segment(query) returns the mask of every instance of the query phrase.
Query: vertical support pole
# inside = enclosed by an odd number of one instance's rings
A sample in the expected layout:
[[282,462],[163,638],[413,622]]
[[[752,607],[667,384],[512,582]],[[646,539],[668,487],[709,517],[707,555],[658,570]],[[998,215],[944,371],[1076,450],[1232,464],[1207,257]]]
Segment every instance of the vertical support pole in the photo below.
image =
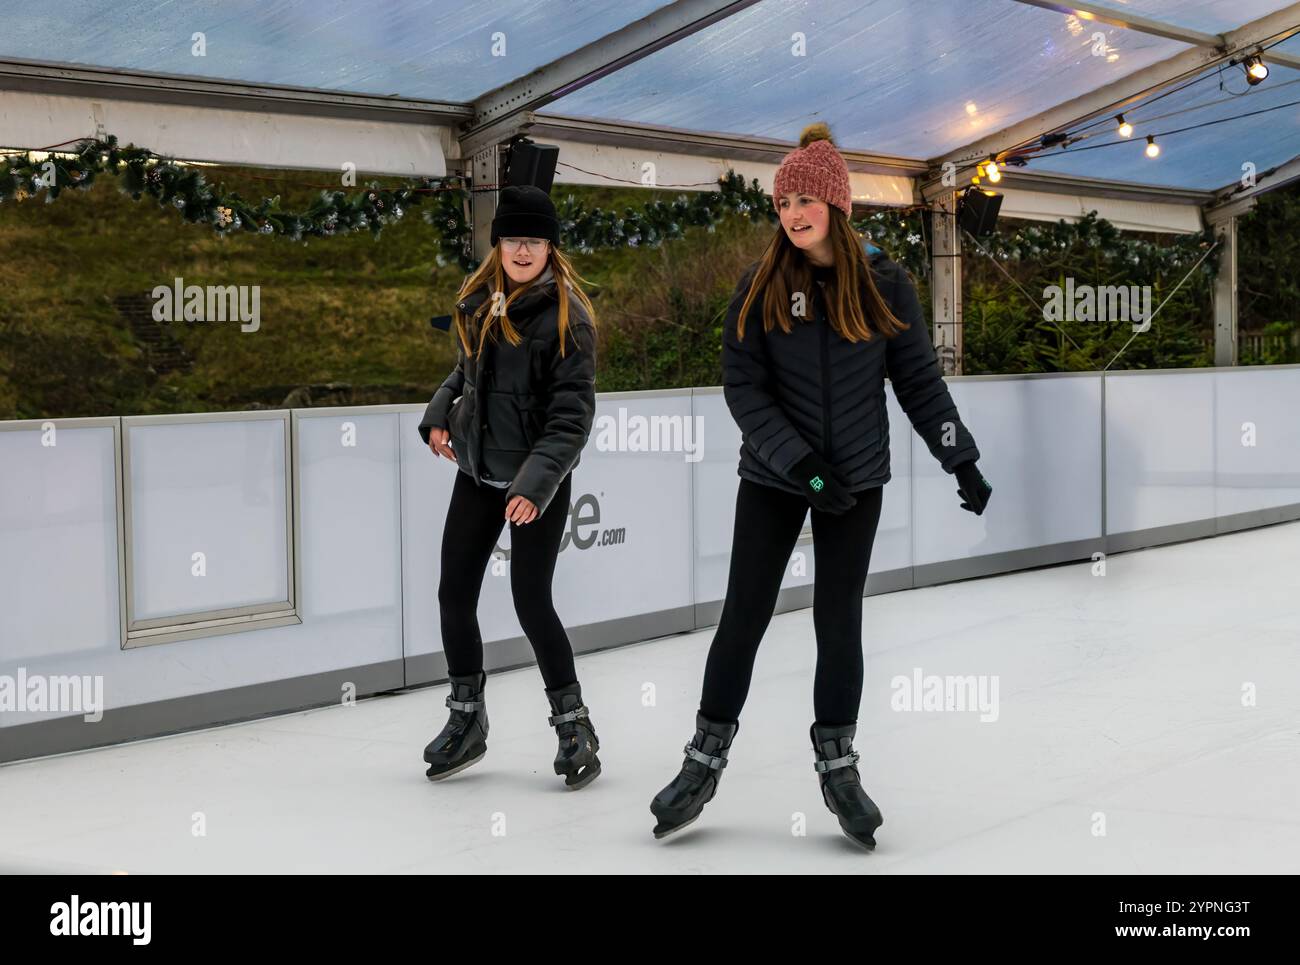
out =
[[1238,283],[1237,260],[1237,217],[1228,216],[1214,223],[1216,234],[1220,242],[1219,269],[1213,293],[1213,302],[1215,326],[1215,366],[1235,366],[1239,364],[1238,341]]
[[957,192],[948,192],[940,196],[944,210],[935,210],[931,212],[932,235],[932,250],[931,293],[933,320],[932,337],[943,375],[962,375],[961,236],[956,217]]
[[[504,175],[504,144],[495,144],[475,153],[471,160],[473,191],[471,196],[472,254],[479,261],[485,260],[491,248],[491,223],[495,215],[499,193],[499,186]],[[483,190],[483,186],[494,186],[489,190]]]

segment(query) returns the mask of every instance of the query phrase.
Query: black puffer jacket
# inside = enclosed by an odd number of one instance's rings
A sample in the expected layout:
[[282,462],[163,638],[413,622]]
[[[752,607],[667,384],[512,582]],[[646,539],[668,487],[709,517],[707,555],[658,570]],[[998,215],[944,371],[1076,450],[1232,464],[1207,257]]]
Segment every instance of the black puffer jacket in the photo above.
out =
[[[946,473],[953,473],[957,465],[980,457],[973,438],[961,421],[943,378],[914,286],[902,268],[876,249],[869,259],[878,289],[896,317],[910,328],[889,339],[875,332],[869,341],[850,342],[838,335],[828,321],[820,288],[809,301],[814,307],[809,319],[793,318],[792,332],[763,330],[761,294],[751,305],[743,343],[737,337],[737,319],[758,262],[748,267],[734,292],[724,326],[724,394],[730,410],[742,432],[739,476],[797,494],[805,490],[790,478],[794,466],[812,450],[844,476],[851,492],[882,485],[891,478],[884,378],[889,376],[899,403]],[[814,272],[824,279],[829,269]]]
[[[521,495],[536,504],[539,515],[545,512],[565,476],[578,464],[594,419],[596,347],[594,326],[580,302],[570,298],[566,352],[560,358],[556,283],[549,266],[527,292],[510,306],[509,317],[524,339],[515,347],[503,338],[485,345],[480,361],[466,355],[458,342],[458,365],[432,396],[418,429],[426,446],[432,426],[448,428],[459,467],[478,483],[483,479],[513,480],[505,495]],[[457,307],[468,315],[489,296],[486,287],[468,295]]]

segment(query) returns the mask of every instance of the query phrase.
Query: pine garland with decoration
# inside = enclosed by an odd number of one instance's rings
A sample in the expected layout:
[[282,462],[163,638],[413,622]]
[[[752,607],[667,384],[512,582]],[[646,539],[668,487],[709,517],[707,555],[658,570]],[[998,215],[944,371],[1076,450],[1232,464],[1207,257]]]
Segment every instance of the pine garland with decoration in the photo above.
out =
[[133,145],[121,147],[114,135],[80,141],[73,149],[36,160],[31,153],[11,155],[0,161],[0,203],[11,200],[21,202],[42,192],[47,203],[54,201],[65,189],[89,190],[100,175],[117,175],[119,189],[137,201],[147,196],[163,207],[174,209],[189,223],[206,224],[220,235],[242,232],[281,236],[297,242],[309,237],[326,238],[367,229],[376,238],[385,225],[401,219],[407,208],[426,204],[425,218],[446,229],[439,232],[439,257],[469,265],[464,248],[463,188],[459,177],[442,179],[420,178],[398,188],[384,188],[373,182],[359,189],[323,191],[307,209],[299,211],[282,210],[278,194],[255,205],[218,184],[215,188],[198,169]]
[[[398,188],[384,188],[373,182],[359,189],[323,191],[305,211],[281,210],[278,195],[254,205],[220,185],[214,187],[198,169],[133,145],[120,147],[115,136],[79,141],[74,148],[37,161],[29,151],[0,158],[0,201],[22,201],[43,193],[47,204],[69,187],[88,191],[100,175],[117,175],[119,189],[138,200],[147,196],[194,224],[206,224],[220,235],[241,231],[278,236],[300,242],[309,237],[326,238],[368,229],[376,238],[384,226],[402,218],[409,207],[422,206],[422,218],[435,229],[438,238],[435,260],[439,267],[454,263],[467,274],[479,265],[470,252],[471,227],[464,214],[468,188],[461,177],[412,179]],[[673,201],[651,200],[638,208],[626,207],[620,212],[590,207],[570,194],[556,205],[564,247],[582,254],[619,247],[652,247],[683,237],[688,227],[703,227],[710,232],[731,215],[775,224],[778,215],[757,179],[746,180],[730,169],[719,181],[717,190],[678,195]],[[1160,244],[1125,234],[1092,212],[1075,222],[1031,223],[1000,230],[980,243],[999,261],[1031,261],[1078,245],[1104,250],[1108,257],[1164,273],[1190,268],[1214,239],[1211,231],[1178,236]],[[852,222],[854,228],[919,277],[929,275],[924,208],[876,211]],[[1212,277],[1217,271],[1217,259],[1207,257],[1200,270]]]
[[595,207],[589,210],[583,202],[569,195],[557,205],[562,245],[581,254],[588,254],[596,250],[623,247],[656,247],[665,241],[683,238],[687,227],[704,227],[710,232],[715,231],[717,224],[731,215],[741,215],[752,221],[774,221],[776,217],[769,198],[754,178],[747,185],[742,177],[730,170],[719,181],[718,190],[679,195],[672,202],[653,200],[637,208],[627,207],[620,213]]
[[[1092,211],[1075,221],[1004,223],[991,236],[978,240],[985,251],[998,261],[1033,264],[1049,256],[1062,254],[1078,246],[1103,252],[1106,260],[1118,264],[1140,265],[1152,275],[1172,275],[1190,270],[1214,241],[1212,230],[1167,237],[1158,242],[1126,233]],[[919,277],[928,277],[930,269],[927,239],[929,230],[924,209],[909,209],[904,211],[882,210],[853,222],[854,228],[885,250],[890,257]],[[1210,256],[1197,270],[1211,279],[1217,275],[1218,259]],[[967,239],[962,242],[966,258],[986,257],[976,244]]]

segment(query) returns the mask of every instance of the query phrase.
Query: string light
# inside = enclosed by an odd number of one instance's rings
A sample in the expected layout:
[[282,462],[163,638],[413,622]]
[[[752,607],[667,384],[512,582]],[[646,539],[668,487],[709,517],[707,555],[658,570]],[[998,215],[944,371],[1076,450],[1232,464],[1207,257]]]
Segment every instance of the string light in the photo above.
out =
[[[1086,125],[1073,135],[1066,132],[1046,133],[1039,138],[1037,149],[1060,148],[1040,155],[1033,149],[1017,155],[1020,165],[1037,156],[1047,157],[1112,146],[1123,142],[1118,141],[1070,149],[1072,142],[1093,136],[1083,132],[1100,121],[1093,121],[1091,125]],[[1269,76],[1269,70],[1262,57],[1262,47],[1259,52],[1228,63],[1243,66],[1249,86],[1257,85]],[[1163,133],[1179,133],[1296,106],[1299,100],[1225,118],[1219,118]],[[1213,78],[1214,74],[1206,73],[1153,96],[1144,106],[1179,92],[1193,85]],[[1116,132],[1120,138],[1129,139],[1134,132],[1133,125],[1126,120],[1124,114],[1118,114],[1114,116],[1117,125]],[[1159,156],[1161,150],[1153,135],[1148,135],[1145,153],[1150,159]],[[979,167],[980,176],[985,173],[984,164]],[[1196,105],[1186,110],[1193,110],[1202,105]],[[979,184],[978,176],[973,182]],[[991,176],[990,181],[997,180]]]
[[[1039,157],[1051,157],[1116,146],[1124,141],[1120,140],[1077,147],[1070,146],[1076,141],[1095,136],[1085,132],[1105,120],[1095,120],[1077,129],[1074,134],[1064,131],[1048,132],[1039,137],[1036,144],[1010,149],[1014,161],[1019,167]],[[1299,106],[1299,100],[1189,125],[1162,132],[1161,136],[1200,129]],[[1249,84],[1253,86],[1268,78],[1268,66],[1262,61],[1262,52],[1227,62],[1233,65],[1240,64],[1245,71]],[[1207,72],[1156,94],[1144,103],[1145,106],[1178,93],[1195,85],[1214,78],[1215,74]],[[979,163],[970,182],[978,187],[986,177],[991,183],[1000,180],[995,158],[991,155],[989,160]],[[1123,139],[1130,138],[1134,132],[1133,125],[1127,121],[1124,114],[1113,115],[1116,125],[1116,134]],[[1162,152],[1153,135],[1146,135],[1145,155],[1149,158],[1156,158]],[[1173,113],[1184,113],[1211,105],[1202,104],[1189,107]],[[974,113],[972,104],[968,103],[968,113]]]
[[[1300,107],[1300,100],[1294,100],[1260,109],[1202,122],[1161,132],[1159,136],[1173,135],[1206,128],[1292,108]],[[1042,157],[1055,157],[1120,146],[1126,142],[1117,140],[1035,154],[1017,154],[1017,158],[1023,158],[1016,163],[1026,163],[1030,160]],[[1146,153],[1148,157],[1157,157],[1160,152],[1159,146],[1154,143],[1155,135],[1147,135]],[[1067,140],[1066,135],[1056,135],[1058,142]],[[1046,141],[1051,135],[1044,135],[1042,140]]]

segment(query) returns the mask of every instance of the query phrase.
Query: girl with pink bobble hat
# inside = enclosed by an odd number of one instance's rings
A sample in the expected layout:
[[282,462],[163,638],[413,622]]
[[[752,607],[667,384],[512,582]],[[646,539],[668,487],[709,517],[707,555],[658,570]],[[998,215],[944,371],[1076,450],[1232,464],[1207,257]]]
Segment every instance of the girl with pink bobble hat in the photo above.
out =
[[733,293],[724,326],[724,394],[742,434],[730,569],[723,611],[709,651],[695,730],[679,774],[651,801],[657,839],[693,823],[717,790],[750,685],[756,652],[776,606],[781,581],[807,516],[811,513],[815,570],[813,604],[817,654],[810,735],[823,801],[849,839],[871,850],[882,813],[862,787],[854,741],[863,680],[862,599],[885,486],[891,476],[884,382],[887,375],[903,410],[945,472],[956,476],[963,508],[982,515],[992,489],[976,467],[979,452],[944,383],[914,286],[903,269],[874,246],[865,245],[850,223],[852,197],[848,167],[824,123],[805,127],[797,147],[785,157],[774,178],[773,202],[781,223],[763,255],[745,270]]

